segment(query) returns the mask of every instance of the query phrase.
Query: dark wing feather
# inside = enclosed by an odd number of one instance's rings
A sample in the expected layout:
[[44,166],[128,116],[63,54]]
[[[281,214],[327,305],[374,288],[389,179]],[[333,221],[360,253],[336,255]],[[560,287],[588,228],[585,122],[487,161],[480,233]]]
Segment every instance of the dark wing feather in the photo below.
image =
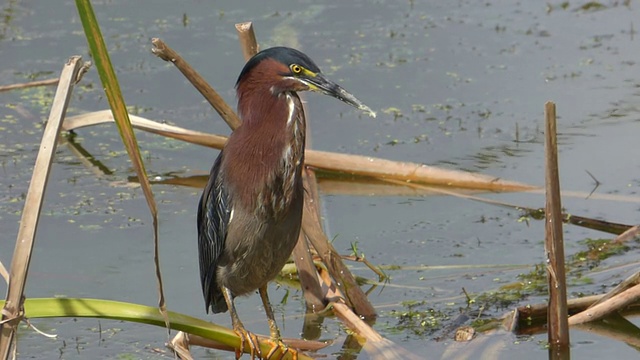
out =
[[198,244],[200,273],[203,293],[205,301],[206,310],[208,313],[210,306],[214,313],[227,312],[227,306],[216,278],[219,260],[223,253],[227,234],[227,229],[230,219],[231,207],[229,196],[220,176],[220,169],[222,154],[220,153],[212,168],[210,176],[199,203],[197,223],[198,229]]

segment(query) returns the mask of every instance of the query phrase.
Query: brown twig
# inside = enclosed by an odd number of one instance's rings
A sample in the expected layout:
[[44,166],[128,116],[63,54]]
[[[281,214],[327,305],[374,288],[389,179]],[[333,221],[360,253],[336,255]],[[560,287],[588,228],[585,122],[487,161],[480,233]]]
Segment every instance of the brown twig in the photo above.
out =
[[555,103],[547,102],[545,106],[545,122],[546,126],[545,135],[546,174],[545,179],[546,194],[545,249],[548,264],[547,268],[549,287],[548,336],[550,346],[555,350],[568,350],[569,342],[569,335],[567,317],[566,277],[564,263],[563,226],[557,154],[556,119]]
[[360,262],[364,264],[373,272],[378,276],[379,280],[380,281],[384,281],[383,280],[388,278],[388,276],[378,267],[374,265],[366,258],[358,256],[350,255],[343,255],[342,257],[343,259],[352,261],[356,262]]
[[[545,208],[531,208],[508,203],[501,201],[481,197],[458,191],[428,185],[409,182],[392,179],[383,179],[382,181],[394,184],[432,192],[480,202],[500,206],[516,209],[524,213],[524,216],[528,216],[542,221],[546,213]],[[595,230],[616,234],[620,234],[632,228],[630,225],[614,223],[596,219],[579,216],[567,213],[562,213],[562,220],[567,223]]]
[[240,120],[234,112],[232,108],[228,106],[219,94],[204,80],[200,74],[196,71],[177,53],[157,37],[151,40],[153,45],[152,53],[164,60],[172,62],[210,103],[228,125],[233,129],[237,128],[240,124]]
[[0,92],[8,91],[32,87],[45,86],[55,85],[59,83],[59,78],[53,78],[55,79],[50,79],[30,82],[26,83],[19,83],[8,85],[0,86]]

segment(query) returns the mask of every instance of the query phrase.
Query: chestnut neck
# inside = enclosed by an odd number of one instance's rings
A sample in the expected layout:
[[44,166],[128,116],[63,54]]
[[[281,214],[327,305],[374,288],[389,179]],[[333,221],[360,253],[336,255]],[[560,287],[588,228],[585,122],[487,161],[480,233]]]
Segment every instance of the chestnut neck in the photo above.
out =
[[[249,209],[256,209],[276,188],[278,193],[293,191],[301,186],[300,170],[304,154],[305,119],[300,100],[296,93],[292,91],[273,94],[271,85],[264,81],[254,81],[247,79],[238,85],[238,111],[243,122],[231,135],[225,147],[222,167],[230,184],[235,184],[236,188],[233,193],[240,197],[236,200]],[[290,104],[293,104],[293,115],[291,115]],[[295,196],[292,192],[288,196]]]

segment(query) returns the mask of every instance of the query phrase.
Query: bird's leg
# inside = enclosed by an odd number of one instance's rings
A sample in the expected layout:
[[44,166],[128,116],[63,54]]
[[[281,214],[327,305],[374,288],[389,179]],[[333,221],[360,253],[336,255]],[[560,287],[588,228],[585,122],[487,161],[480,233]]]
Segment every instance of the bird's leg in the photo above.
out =
[[232,321],[232,325],[234,330],[240,338],[240,347],[236,351],[236,359],[239,359],[244,351],[245,345],[245,341],[248,341],[250,350],[251,359],[255,359],[256,355],[260,358],[262,358],[259,342],[256,335],[246,330],[236,311],[234,303],[234,298],[231,292],[228,288],[223,286],[222,289],[223,295],[228,306]]
[[273,310],[268,297],[267,291],[267,287],[266,285],[259,288],[259,292],[265,311],[268,320],[270,331],[270,341],[272,344],[272,348],[264,359],[270,360],[279,350],[281,351],[279,359],[282,359],[287,352],[291,351],[293,359],[298,360],[297,351],[293,349],[289,349],[282,341],[279,329],[275,321]]

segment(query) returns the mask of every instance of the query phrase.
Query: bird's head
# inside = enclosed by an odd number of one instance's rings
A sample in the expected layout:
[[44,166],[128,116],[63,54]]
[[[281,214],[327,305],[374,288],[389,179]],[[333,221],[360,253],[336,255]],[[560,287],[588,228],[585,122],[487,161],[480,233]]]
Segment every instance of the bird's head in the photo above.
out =
[[376,117],[376,113],[350,93],[334,82],[325,77],[315,63],[305,54],[297,50],[286,47],[273,47],[264,50],[252,57],[245,65],[237,81],[236,86],[240,98],[245,93],[249,93],[257,86],[266,86],[275,97],[286,92],[311,91],[320,92],[338,99],[367,113],[372,117]]

